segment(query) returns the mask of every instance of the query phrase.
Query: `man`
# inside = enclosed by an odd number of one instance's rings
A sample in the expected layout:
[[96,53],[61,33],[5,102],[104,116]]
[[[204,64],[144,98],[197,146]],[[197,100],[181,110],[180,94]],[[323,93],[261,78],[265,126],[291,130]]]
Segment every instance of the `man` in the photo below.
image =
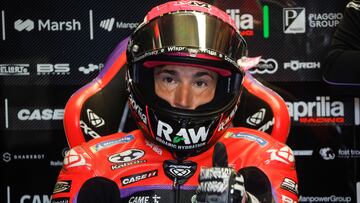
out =
[[128,133],[119,133],[95,139],[70,150],[64,160],[64,166],[60,173],[51,202],[179,202],[224,202],[297,202],[297,180],[294,159],[291,149],[284,144],[276,141],[263,132],[242,128],[229,128],[239,104],[244,73],[235,61],[245,55],[246,44],[230,17],[222,11],[206,3],[195,1],[176,1],[157,6],[148,13],[144,21],[135,31],[129,41],[127,52],[128,69],[126,77],[129,94],[128,104],[139,129]]
[[323,78],[328,82],[332,84],[349,85],[360,85],[360,69],[358,65],[360,61],[360,1],[356,0],[352,0],[347,4],[343,14],[343,18],[337,28],[334,34],[330,48],[325,57],[324,62]]

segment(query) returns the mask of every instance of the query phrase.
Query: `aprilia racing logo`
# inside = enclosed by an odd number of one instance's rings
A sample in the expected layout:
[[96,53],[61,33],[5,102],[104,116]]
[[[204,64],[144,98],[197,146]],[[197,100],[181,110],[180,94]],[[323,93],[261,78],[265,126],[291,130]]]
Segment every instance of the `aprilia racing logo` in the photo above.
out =
[[142,121],[143,123],[147,125],[147,118],[145,114],[144,115],[143,110],[140,105],[136,103],[135,99],[134,99],[132,94],[130,94],[129,97],[129,101],[132,108],[137,114]]
[[295,102],[286,102],[289,112],[294,121],[302,123],[310,123],[314,124],[329,123],[344,123],[344,103],[340,101],[331,101],[329,96],[317,96],[316,101],[308,102],[301,101]]
[[237,28],[239,29],[242,36],[253,36],[254,34],[254,23],[253,16],[250,14],[240,14],[240,9],[227,9],[226,12],[234,21]]

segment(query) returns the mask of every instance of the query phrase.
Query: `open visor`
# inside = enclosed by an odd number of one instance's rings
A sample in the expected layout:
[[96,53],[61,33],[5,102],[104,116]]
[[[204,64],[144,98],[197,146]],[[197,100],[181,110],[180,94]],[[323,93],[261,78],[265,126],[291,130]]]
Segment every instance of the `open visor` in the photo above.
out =
[[180,11],[175,13],[170,13],[152,20],[146,24],[141,25],[135,32],[132,37],[133,40],[129,43],[129,50],[133,62],[137,62],[145,58],[171,52],[184,52],[193,57],[197,57],[197,54],[207,54],[215,57],[232,65],[233,66],[226,68],[239,69],[236,61],[244,55],[246,48],[246,44],[240,33],[227,23],[216,17],[207,14],[194,11]]

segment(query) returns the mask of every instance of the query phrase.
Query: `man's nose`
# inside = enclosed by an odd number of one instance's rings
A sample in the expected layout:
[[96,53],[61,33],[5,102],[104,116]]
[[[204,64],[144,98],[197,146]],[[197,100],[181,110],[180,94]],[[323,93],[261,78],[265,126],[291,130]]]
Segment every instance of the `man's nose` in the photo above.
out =
[[193,96],[191,90],[191,85],[187,84],[183,84],[177,88],[175,95],[174,107],[184,109],[193,109],[196,108],[192,106],[193,100]]

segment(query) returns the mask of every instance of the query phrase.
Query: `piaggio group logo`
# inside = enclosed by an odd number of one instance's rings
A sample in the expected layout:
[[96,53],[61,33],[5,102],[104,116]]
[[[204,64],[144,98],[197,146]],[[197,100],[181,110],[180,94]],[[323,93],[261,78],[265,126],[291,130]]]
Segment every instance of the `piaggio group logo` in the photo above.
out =
[[340,22],[344,15],[340,12],[336,13],[312,13],[306,14],[306,9],[301,7],[295,8],[283,8],[283,32],[286,34],[291,34],[306,33],[306,26],[313,28],[329,28],[336,27]]
[[306,17],[305,8],[299,7],[297,8],[283,8],[283,32],[287,34],[294,34],[301,33],[305,33],[306,29]]

